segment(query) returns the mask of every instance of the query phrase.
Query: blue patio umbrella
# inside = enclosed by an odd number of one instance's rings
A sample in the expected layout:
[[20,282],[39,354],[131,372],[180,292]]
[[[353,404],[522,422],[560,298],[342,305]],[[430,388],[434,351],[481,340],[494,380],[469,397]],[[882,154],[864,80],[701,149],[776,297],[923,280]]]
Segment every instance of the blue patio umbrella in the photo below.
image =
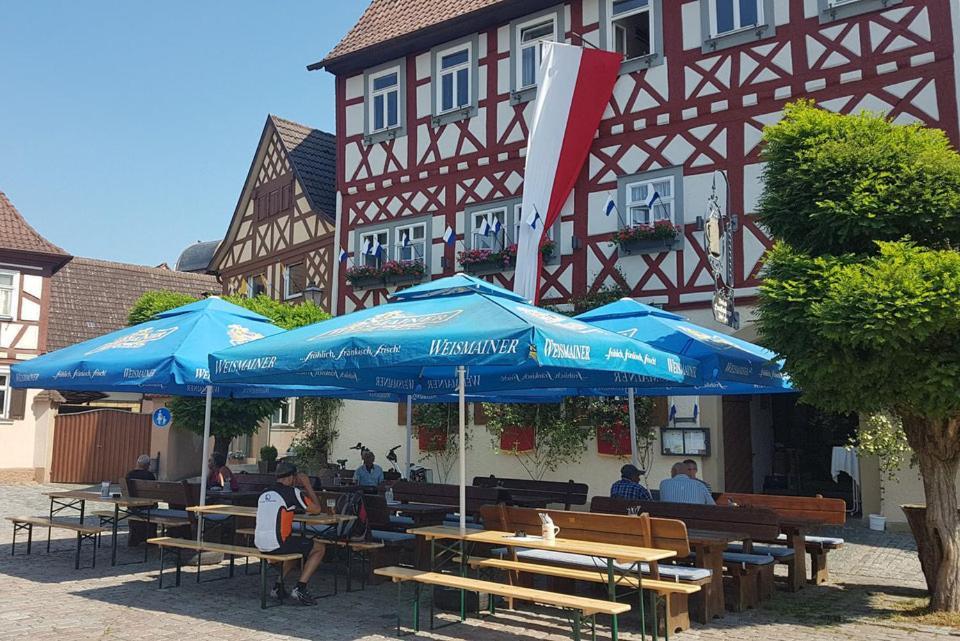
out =
[[[583,387],[609,384],[612,375],[634,376],[670,382],[683,382],[685,367],[697,367],[694,360],[673,356],[636,340],[530,304],[511,292],[463,274],[407,289],[382,306],[356,312],[229,349],[213,351],[209,359],[213,382],[231,383],[334,386],[368,391],[428,395],[458,393],[461,443],[464,438],[466,393],[541,387]],[[461,523],[463,527],[465,499],[465,455],[460,449]]]

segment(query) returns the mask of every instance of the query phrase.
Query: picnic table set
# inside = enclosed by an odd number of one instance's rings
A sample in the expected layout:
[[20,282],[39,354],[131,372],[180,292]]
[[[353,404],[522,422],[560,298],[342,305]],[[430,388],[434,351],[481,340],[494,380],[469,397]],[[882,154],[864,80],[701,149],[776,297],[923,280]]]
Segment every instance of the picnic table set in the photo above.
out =
[[[460,442],[464,442],[466,402],[556,402],[568,396],[772,394],[795,391],[771,351],[696,325],[674,314],[625,299],[573,318],[532,305],[519,295],[471,276],[459,274],[397,291],[387,303],[286,332],[265,318],[215,297],[161,313],[146,326],[124,329],[12,366],[12,386],[85,391],[113,391],[206,397],[203,462],[208,459],[211,399],[325,396],[366,401],[406,402],[408,439],[412,402],[458,402]],[[665,632],[687,625],[686,598],[693,594],[702,620],[724,615],[723,574],[739,576],[741,597],[764,593],[756,572],[746,570],[757,550],[747,533],[686,528],[682,520],[636,515],[590,514],[589,528],[579,531],[575,507],[586,505],[587,489],[477,483],[468,488],[465,451],[459,448],[458,485],[433,494],[400,495],[402,485],[432,485],[399,481],[396,501],[366,494],[367,512],[379,515],[377,528],[362,541],[350,540],[340,514],[295,517],[301,534],[324,537],[351,557],[411,545],[418,551],[412,568],[396,562],[379,566],[374,572],[401,585],[444,587],[551,605],[571,612],[575,640],[587,629],[593,635],[596,614],[611,616],[613,639],[618,637],[618,618],[633,606],[617,600],[619,590],[629,587],[638,595],[641,625],[645,625],[643,592],[665,598]],[[204,522],[243,537],[242,520],[255,517],[256,490],[208,493],[205,464],[196,498],[186,486],[142,485],[143,493],[55,492],[47,517],[14,517],[14,537],[26,528],[29,550],[34,525],[50,529],[60,527],[77,532],[76,568],[83,543],[111,534],[111,562],[116,565],[118,525],[125,519],[150,519],[161,527],[196,527],[196,538],[158,536],[147,543],[177,554],[176,583],[180,584],[181,551],[219,552],[233,560],[241,556],[260,560],[261,605],[265,607],[268,566],[294,558],[203,538]],[[468,570],[551,575],[570,563],[566,575],[592,581],[599,563],[609,593],[604,601],[467,577]],[[763,542],[771,547],[793,549],[791,587],[799,587],[809,522],[800,517],[794,524],[783,523],[786,541]],[[560,535],[546,540],[510,531],[511,519],[537,519],[545,510],[558,525]],[[98,528],[83,524],[87,500],[113,505]],[[815,578],[826,580],[825,543],[814,562]],[[97,375],[58,380],[57,371],[97,371]],[[66,524],[56,517],[69,510],[79,513],[80,524]],[[657,600],[653,600],[651,633],[658,635]],[[614,528],[626,544],[590,527]],[[179,510],[154,510],[159,497]],[[491,548],[505,551],[509,559],[484,556]],[[581,568],[579,557],[599,560]],[[419,599],[413,627],[418,630]]]

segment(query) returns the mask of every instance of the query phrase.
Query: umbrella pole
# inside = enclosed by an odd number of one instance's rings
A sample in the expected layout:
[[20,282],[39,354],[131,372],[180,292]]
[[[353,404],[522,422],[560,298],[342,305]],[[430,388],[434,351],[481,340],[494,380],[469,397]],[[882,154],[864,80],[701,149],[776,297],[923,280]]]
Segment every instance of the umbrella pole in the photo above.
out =
[[628,388],[628,402],[629,424],[631,447],[631,461],[634,466],[639,468],[639,458],[637,448],[637,431],[635,411],[635,388]]
[[405,480],[409,480],[412,462],[412,396],[408,395],[406,401],[406,431],[405,435],[406,439],[405,447],[404,466],[401,477]]
[[465,368],[459,365],[458,371],[459,421],[459,432],[458,436],[459,460],[459,525],[461,534],[466,532],[466,483],[465,450],[466,446],[465,439],[465,426],[466,414],[465,391]]
[[[200,492],[200,506],[206,505],[206,496],[208,473],[208,469],[207,462],[209,458],[209,443],[211,427],[211,421],[213,390],[213,385],[206,385],[206,393],[204,419],[203,450],[203,455]],[[201,512],[198,519],[198,543],[202,541],[203,517]]]

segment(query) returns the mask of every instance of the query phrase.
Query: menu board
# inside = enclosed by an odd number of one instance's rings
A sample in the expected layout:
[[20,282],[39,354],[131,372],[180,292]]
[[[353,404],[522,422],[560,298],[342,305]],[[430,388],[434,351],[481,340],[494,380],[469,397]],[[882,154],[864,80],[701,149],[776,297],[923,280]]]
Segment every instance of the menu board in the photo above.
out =
[[710,456],[710,437],[709,428],[661,427],[661,454],[667,456]]

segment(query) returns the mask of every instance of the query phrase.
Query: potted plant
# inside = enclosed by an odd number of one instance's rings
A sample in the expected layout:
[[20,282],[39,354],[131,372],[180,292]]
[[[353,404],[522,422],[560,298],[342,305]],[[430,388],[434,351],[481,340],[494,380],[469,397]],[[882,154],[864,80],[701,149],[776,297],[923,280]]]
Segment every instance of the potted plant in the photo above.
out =
[[663,252],[671,250],[682,232],[681,227],[665,220],[656,221],[653,225],[635,225],[616,230],[611,239],[611,243],[618,247],[618,250],[627,254],[638,253]]
[[272,445],[267,445],[262,447],[261,447],[259,452],[260,456],[258,462],[258,469],[260,473],[271,473],[275,471],[277,462],[278,452],[277,448]]
[[425,273],[425,267],[422,260],[416,260],[412,261],[386,261],[381,265],[380,272],[383,276],[386,284],[410,284],[418,282],[422,279]]
[[553,240],[547,239],[540,245],[540,250],[542,258],[546,261],[551,259],[555,255],[556,251],[556,244]]
[[355,265],[346,270],[345,275],[347,279],[353,287],[360,288],[370,287],[376,285],[380,285],[384,283],[383,275],[377,267],[369,265]]

